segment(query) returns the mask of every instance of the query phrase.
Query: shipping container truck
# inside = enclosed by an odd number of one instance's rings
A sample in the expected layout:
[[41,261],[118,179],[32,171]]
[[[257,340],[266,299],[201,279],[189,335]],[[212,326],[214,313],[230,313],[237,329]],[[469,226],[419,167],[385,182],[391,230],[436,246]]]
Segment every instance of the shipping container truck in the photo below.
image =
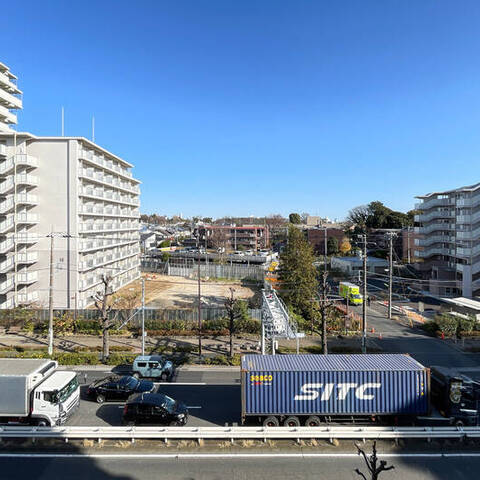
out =
[[0,424],[20,424],[44,426],[62,425],[73,413],[79,405],[80,395],[80,389],[75,372],[57,370],[58,362],[46,359],[1,359],[0,364]]
[[359,286],[349,282],[339,282],[339,295],[346,299],[350,304],[355,305],[359,305],[363,303],[363,297],[360,292]]
[[246,355],[241,358],[241,389],[242,423],[260,423],[266,426],[297,426],[301,425],[318,426],[323,422],[333,421],[384,420],[392,422],[410,419],[420,415],[430,415],[430,373],[428,369],[406,354],[302,355]]

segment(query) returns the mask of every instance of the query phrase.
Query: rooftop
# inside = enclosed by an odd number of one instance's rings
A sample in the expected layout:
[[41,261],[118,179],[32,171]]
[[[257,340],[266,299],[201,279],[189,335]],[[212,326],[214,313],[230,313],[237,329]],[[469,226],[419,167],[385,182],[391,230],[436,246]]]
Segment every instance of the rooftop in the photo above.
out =
[[48,365],[52,363],[52,361],[47,359],[12,359],[2,358],[0,364],[0,375],[7,376],[25,375],[29,375],[38,372]]
[[242,371],[353,371],[386,371],[423,370],[425,367],[408,355],[404,354],[364,354],[338,355],[334,354],[326,355],[301,354],[299,355],[244,355],[242,358]]
[[444,191],[434,192],[423,195],[421,195],[414,198],[423,199],[427,199],[434,196],[441,195],[446,195],[454,193],[463,192],[471,192],[480,189],[480,183],[478,183],[468,186],[460,187],[455,189]]

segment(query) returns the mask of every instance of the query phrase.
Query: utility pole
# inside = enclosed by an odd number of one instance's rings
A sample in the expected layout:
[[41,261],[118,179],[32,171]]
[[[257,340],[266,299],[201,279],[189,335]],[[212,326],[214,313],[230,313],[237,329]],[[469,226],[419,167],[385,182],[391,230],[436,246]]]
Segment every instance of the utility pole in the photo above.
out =
[[326,316],[328,307],[333,303],[328,300],[328,294],[330,289],[327,280],[328,274],[326,270],[322,276],[322,282],[321,286],[322,290],[320,302],[321,322],[321,331],[322,353],[324,355],[328,354],[327,335],[327,320]]
[[327,238],[327,232],[328,228],[326,227],[324,227],[324,270],[326,273],[327,269],[327,252],[328,248],[327,243],[328,245]]
[[235,328],[234,320],[235,314],[234,308],[235,304],[234,294],[235,290],[234,288],[230,288],[231,298],[225,301],[225,306],[227,310],[229,317],[229,326],[230,344],[230,348],[229,355],[232,359],[234,355],[233,340],[233,336]]
[[141,293],[142,299],[142,324],[141,328],[142,332],[142,355],[145,355],[145,278],[141,277],[141,285],[142,289]]
[[411,262],[410,244],[410,227],[407,227],[407,263],[410,264]]
[[54,239],[54,235],[52,230],[49,236],[50,238],[50,259],[49,282],[49,315],[48,338],[48,354],[50,357],[53,353],[53,280],[54,276],[53,271],[53,261]]
[[363,290],[362,327],[362,353],[366,353],[367,349],[366,344],[367,320],[367,238],[366,234],[361,235],[363,242]]
[[200,258],[198,258],[197,270],[198,282],[198,342],[199,358],[201,358],[202,352],[202,334],[201,305],[201,293],[200,270]]
[[392,319],[392,294],[393,272],[393,239],[394,235],[391,231],[389,234],[388,232],[389,244],[389,275],[388,298],[388,319]]

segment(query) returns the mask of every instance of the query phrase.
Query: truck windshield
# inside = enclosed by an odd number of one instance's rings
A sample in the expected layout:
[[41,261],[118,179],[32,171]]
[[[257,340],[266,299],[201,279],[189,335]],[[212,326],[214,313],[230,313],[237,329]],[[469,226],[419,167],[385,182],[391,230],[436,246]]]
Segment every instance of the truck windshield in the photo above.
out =
[[353,293],[352,298],[356,299],[360,299],[363,297],[359,294],[354,294]]
[[59,391],[57,393],[54,397],[55,403],[63,402],[68,399],[71,394],[77,389],[79,385],[78,382],[76,375],[68,384]]

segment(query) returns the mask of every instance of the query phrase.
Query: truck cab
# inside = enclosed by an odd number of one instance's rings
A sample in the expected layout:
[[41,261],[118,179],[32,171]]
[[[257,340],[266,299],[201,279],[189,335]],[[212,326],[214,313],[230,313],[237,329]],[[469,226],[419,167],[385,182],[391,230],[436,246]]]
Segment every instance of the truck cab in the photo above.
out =
[[358,286],[349,282],[340,282],[339,287],[339,293],[349,304],[354,305],[359,305],[363,304],[363,297],[360,293],[359,286]]
[[51,426],[64,424],[79,406],[80,394],[80,389],[76,373],[63,371],[56,371],[36,388],[32,393],[33,396],[31,417],[37,419],[37,425],[49,425]]
[[471,426],[476,426],[480,425],[480,382],[476,381],[469,377],[455,370],[449,368],[436,366],[431,368],[431,387],[432,403],[440,412],[445,417],[450,418],[451,423],[460,426],[464,425]]

